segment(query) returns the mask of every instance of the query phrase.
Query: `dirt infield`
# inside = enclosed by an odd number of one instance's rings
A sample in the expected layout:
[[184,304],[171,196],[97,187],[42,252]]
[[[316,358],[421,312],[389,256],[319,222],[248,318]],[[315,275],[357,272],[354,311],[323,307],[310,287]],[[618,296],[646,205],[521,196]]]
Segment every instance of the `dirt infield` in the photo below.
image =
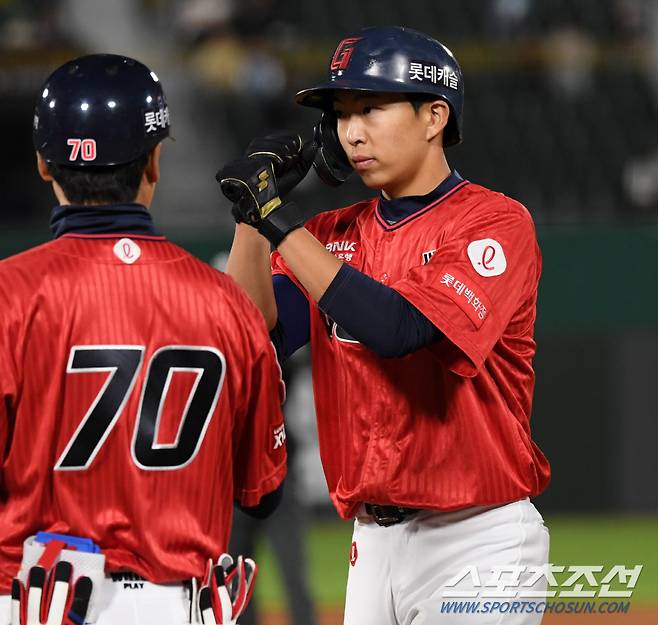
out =
[[[587,614],[559,615],[551,614],[545,616],[542,625],[658,625],[658,606],[651,608],[633,608],[626,614],[597,615]],[[319,625],[342,625],[342,610],[321,610]],[[283,612],[277,611],[269,611],[263,621],[263,625],[289,625],[289,620]],[[468,615],[464,615],[464,625],[469,623]]]
[[642,608],[632,609],[626,614],[622,614],[580,615],[576,614],[570,615],[547,615],[542,622],[542,625],[633,625],[658,625],[658,607],[654,608]]

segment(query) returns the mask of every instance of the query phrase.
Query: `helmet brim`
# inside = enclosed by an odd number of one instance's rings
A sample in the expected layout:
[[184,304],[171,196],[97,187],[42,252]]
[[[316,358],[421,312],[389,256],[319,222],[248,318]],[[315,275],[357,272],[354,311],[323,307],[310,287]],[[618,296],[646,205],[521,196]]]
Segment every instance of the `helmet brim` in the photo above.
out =
[[416,87],[405,82],[400,82],[399,85],[373,77],[369,80],[362,78],[355,80],[343,79],[339,81],[328,81],[300,91],[296,94],[294,99],[296,103],[305,106],[325,109],[331,104],[334,92],[339,91],[352,91],[394,93],[424,94],[435,95],[437,99],[445,99],[420,85]]

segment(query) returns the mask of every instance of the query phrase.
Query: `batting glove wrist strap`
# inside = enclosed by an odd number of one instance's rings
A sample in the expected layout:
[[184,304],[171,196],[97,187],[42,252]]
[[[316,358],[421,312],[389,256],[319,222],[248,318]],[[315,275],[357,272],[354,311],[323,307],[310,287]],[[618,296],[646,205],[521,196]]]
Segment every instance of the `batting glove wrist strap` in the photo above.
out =
[[291,231],[304,226],[305,220],[297,204],[293,202],[286,202],[267,219],[261,221],[257,226],[258,231],[266,238],[270,241],[272,245],[276,248]]

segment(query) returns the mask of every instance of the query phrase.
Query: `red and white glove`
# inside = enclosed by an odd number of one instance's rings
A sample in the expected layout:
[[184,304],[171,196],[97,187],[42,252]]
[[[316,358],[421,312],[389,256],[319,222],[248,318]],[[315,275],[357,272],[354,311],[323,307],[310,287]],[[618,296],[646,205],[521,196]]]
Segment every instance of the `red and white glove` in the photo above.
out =
[[73,568],[70,562],[60,561],[51,569],[47,570],[41,566],[35,566],[30,569],[26,586],[16,577],[12,584],[11,617],[10,625],[84,625],[93,586],[91,579],[85,576],[79,577],[73,586]]
[[243,613],[247,606],[252,594],[258,569],[256,564],[252,559],[239,556],[235,562],[229,554],[221,554],[216,564],[209,560],[200,588],[195,577],[192,581],[191,616],[190,621],[192,625],[236,625],[238,617]]

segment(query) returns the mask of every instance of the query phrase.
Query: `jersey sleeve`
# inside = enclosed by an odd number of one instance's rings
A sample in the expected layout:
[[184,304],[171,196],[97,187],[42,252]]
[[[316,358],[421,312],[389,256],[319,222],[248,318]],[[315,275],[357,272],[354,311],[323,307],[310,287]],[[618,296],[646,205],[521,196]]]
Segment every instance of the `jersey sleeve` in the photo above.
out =
[[286,475],[286,438],[284,421],[281,406],[285,398],[285,389],[272,343],[268,341],[253,362],[250,373],[249,395],[245,413],[234,431],[234,497],[240,505],[250,507],[257,505],[263,496],[279,487]]
[[453,373],[466,377],[475,376],[494,345],[501,337],[517,309],[536,291],[541,261],[533,222],[525,207],[505,198],[494,206],[474,210],[446,236],[428,263],[411,269],[404,278],[391,285],[425,315],[448,339],[439,342],[433,349]]

